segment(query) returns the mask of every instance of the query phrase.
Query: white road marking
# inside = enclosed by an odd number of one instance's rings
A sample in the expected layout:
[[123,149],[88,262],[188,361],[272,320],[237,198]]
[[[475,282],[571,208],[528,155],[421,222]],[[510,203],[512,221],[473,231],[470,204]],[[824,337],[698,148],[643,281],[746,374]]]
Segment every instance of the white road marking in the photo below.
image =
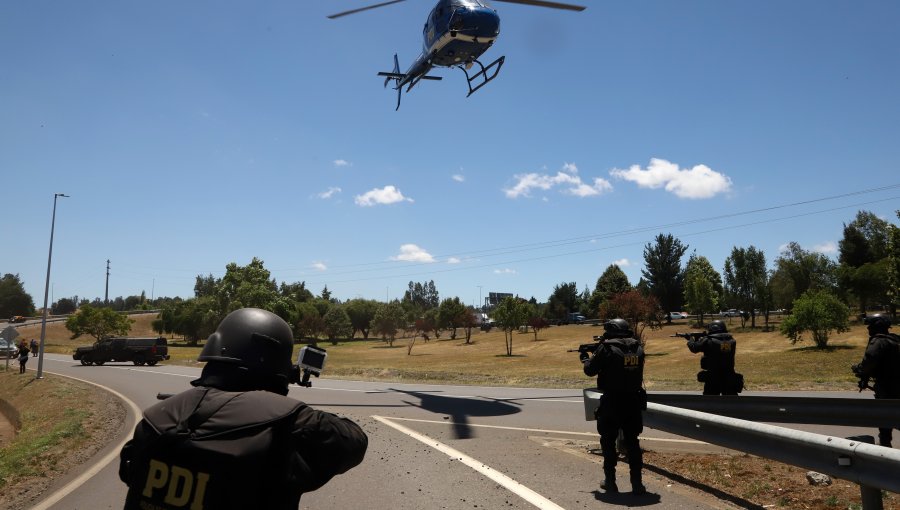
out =
[[[119,456],[120,451],[132,434],[128,433],[117,446],[110,450],[110,452],[101,459],[97,461],[73,480],[34,506],[31,510],[47,510],[79,487],[98,473]],[[90,381],[61,374],[55,373],[53,374],[96,386],[111,393],[129,406],[137,419],[140,419],[141,411],[136,404],[120,393],[110,388]]]
[[[572,435],[596,437],[597,432],[581,432],[554,430],[491,425],[466,423],[465,426],[480,428],[488,428],[540,433]],[[708,444],[702,441],[686,439],[662,438],[654,438],[641,436],[639,440],[646,441],[652,441],[682,443],[695,444]],[[450,425],[454,425],[457,423],[447,420],[431,420],[407,418],[395,417],[391,417],[390,420]]]
[[565,509],[504,474],[497,471],[483,463],[431,438],[406,427],[392,422],[387,418],[373,414],[373,418],[435,449],[462,463],[494,481],[541,510],[565,510]]

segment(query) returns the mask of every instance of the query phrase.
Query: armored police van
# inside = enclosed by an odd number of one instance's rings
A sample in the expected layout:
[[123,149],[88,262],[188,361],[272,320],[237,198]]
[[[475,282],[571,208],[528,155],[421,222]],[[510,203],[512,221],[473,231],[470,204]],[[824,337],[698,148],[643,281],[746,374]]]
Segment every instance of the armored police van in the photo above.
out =
[[92,346],[78,347],[73,354],[73,360],[80,360],[82,365],[102,365],[107,362],[131,362],[135,365],[156,365],[160,360],[169,360],[167,341],[164,337],[133,338],[123,337],[109,337],[94,343]]

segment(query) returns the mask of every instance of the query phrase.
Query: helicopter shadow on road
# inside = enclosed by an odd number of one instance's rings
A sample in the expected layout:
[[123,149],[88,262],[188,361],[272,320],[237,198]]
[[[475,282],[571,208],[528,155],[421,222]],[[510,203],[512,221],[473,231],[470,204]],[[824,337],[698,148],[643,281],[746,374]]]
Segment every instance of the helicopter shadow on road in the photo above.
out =
[[481,400],[463,397],[451,397],[434,394],[433,392],[425,392],[405,391],[393,389],[395,391],[419,398],[419,404],[404,401],[411,406],[415,406],[436,414],[450,415],[454,439],[469,439],[474,437],[474,433],[469,423],[469,417],[504,416],[519,413],[521,408],[508,402],[495,399],[487,399]]

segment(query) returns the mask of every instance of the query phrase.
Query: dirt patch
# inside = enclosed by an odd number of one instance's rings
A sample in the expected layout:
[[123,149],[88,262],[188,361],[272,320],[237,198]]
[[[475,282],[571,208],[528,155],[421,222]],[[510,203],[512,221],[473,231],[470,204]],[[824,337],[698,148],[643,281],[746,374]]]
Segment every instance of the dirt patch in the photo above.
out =
[[[693,455],[647,452],[645,456],[645,472],[651,473],[713,496],[722,501],[729,502],[739,508],[774,508],[814,510],[861,509],[860,485],[833,477],[831,485],[815,486],[810,484],[805,476],[808,470],[745,454],[731,455]],[[888,510],[900,510],[900,497],[896,494],[884,492],[883,497],[883,509]]]

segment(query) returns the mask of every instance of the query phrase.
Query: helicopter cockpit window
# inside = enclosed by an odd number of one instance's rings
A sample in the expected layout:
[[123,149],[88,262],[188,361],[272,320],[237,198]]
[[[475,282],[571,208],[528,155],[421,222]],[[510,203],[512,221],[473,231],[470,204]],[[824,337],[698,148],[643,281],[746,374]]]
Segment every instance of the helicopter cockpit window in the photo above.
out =
[[464,24],[464,9],[458,9],[453,12],[450,20],[449,25],[450,30],[459,30],[463,28]]

